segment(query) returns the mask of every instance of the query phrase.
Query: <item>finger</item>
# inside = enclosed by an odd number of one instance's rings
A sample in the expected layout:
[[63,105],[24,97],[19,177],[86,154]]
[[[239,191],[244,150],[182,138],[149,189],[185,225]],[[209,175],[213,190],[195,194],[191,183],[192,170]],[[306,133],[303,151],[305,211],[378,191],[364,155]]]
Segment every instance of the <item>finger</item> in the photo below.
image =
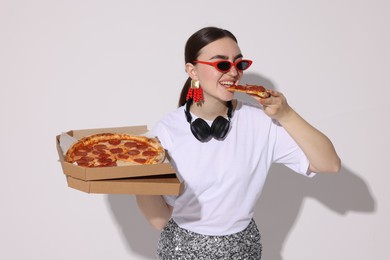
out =
[[259,101],[261,105],[266,106],[272,104],[272,96],[265,98],[260,98]]
[[281,95],[282,94],[274,90],[270,89],[266,91],[272,96],[277,97]]

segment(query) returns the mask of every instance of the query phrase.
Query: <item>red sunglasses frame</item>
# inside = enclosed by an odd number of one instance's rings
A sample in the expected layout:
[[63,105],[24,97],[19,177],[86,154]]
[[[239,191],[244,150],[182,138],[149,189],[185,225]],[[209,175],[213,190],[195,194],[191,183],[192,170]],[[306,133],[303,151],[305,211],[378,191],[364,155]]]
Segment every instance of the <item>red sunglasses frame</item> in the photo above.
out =
[[[249,68],[253,62],[252,60],[242,59],[244,60],[235,61],[237,62],[232,62],[228,60],[221,60],[213,62],[201,61],[197,60],[193,62],[195,63],[199,63],[208,65],[212,66],[219,71],[223,73],[225,73],[231,70],[232,66],[233,66],[239,71],[243,71]],[[222,62],[226,62],[230,63],[230,68],[227,70],[223,70],[219,69],[217,65]],[[248,62],[248,67],[243,70],[237,68],[237,64],[241,62]]]

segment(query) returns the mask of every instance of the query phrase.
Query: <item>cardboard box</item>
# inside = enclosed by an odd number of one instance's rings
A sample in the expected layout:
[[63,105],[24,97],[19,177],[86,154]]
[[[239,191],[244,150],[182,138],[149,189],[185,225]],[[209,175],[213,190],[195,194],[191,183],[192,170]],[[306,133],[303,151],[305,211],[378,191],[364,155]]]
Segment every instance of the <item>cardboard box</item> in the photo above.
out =
[[[121,166],[113,167],[104,167],[92,168],[82,167],[65,161],[63,152],[60,145],[60,134],[56,138],[56,142],[59,158],[64,174],[84,181],[97,180],[101,180],[147,176],[155,176],[169,174],[175,174],[175,170],[169,162],[168,160],[160,164],[142,165]],[[78,139],[92,134],[101,133],[121,133],[137,135],[141,135],[148,132],[147,126],[134,126],[130,127],[108,128],[95,129],[73,130],[66,133]]]
[[176,177],[176,175],[164,175],[166,176],[154,177],[143,177],[122,179],[108,180],[104,180],[86,181],[67,176],[68,186],[75,189],[88,193],[107,194],[127,194],[150,195],[178,195],[182,192],[183,185]]
[[[184,187],[177,177],[174,169],[168,160],[161,164],[145,165],[120,166],[114,167],[88,168],[69,163],[64,160],[64,154],[60,145],[60,134],[56,138],[56,144],[60,162],[69,187],[88,193],[113,194],[168,195],[179,195]],[[123,133],[137,135],[145,134],[149,131],[146,126],[134,126],[130,127],[108,128],[95,129],[73,130],[66,133],[78,139],[92,134],[101,133]]]

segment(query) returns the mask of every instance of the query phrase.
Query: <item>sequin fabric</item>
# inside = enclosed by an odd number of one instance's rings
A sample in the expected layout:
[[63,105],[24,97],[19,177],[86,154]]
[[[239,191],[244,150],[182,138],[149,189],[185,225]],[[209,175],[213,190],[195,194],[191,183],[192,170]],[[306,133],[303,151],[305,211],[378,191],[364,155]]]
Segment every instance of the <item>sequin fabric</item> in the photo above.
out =
[[181,228],[171,219],[161,233],[159,242],[158,243],[156,259],[161,260],[171,260],[169,259],[182,260],[192,259],[207,260],[225,259],[232,260],[254,260],[261,259],[262,246],[260,241],[261,237],[254,220],[251,221],[247,228],[240,232],[231,235],[221,236],[209,236],[200,234]]

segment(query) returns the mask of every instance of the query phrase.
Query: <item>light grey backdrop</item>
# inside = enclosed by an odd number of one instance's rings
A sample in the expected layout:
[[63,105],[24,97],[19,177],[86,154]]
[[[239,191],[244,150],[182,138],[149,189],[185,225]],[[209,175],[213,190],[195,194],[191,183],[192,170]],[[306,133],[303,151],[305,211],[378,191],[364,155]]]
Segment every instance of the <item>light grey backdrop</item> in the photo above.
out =
[[202,27],[212,25],[227,28],[237,36],[245,57],[253,59],[254,63],[244,78],[244,83],[262,84],[283,92],[292,106],[305,118],[331,138],[344,163],[340,175],[320,175],[313,179],[304,178],[280,166],[272,167],[263,195],[256,208],[255,217],[263,236],[264,259],[274,260],[351,259],[387,259],[390,205],[389,178],[389,90],[390,2],[382,0],[296,1],[234,1],[228,0],[202,1],[87,1],[1,0],[0,5],[0,156],[0,211],[0,259],[153,259],[158,233],[148,226],[136,206],[133,196],[117,195],[90,195],[68,188],[59,163],[55,146],[55,135],[72,129],[95,128],[146,124],[150,127],[161,117],[176,107],[179,93],[186,77],[183,64],[183,48],[188,36]]

